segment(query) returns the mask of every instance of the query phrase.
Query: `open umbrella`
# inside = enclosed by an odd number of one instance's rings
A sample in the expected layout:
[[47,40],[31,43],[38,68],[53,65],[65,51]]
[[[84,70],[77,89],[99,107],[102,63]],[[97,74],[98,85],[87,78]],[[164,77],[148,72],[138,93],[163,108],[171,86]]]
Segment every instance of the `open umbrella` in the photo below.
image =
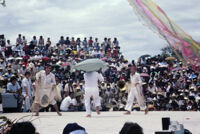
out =
[[8,60],[13,60],[14,58],[13,57],[9,57]]
[[175,67],[177,68],[173,68],[172,71],[178,71],[184,69],[180,67]]
[[168,66],[168,64],[163,62],[162,63],[158,63],[159,67],[162,68],[167,68]]
[[59,68],[61,66],[57,64],[52,64],[51,66],[55,68]]
[[150,77],[149,74],[145,73],[141,73],[140,76],[143,77]]
[[24,59],[28,59],[27,60],[31,57],[27,55],[26,55],[22,58]]
[[108,58],[104,57],[100,60],[106,61],[107,59]]
[[177,58],[173,57],[169,57],[165,58],[165,60],[175,60]]
[[140,58],[151,57],[151,55],[146,54],[141,56],[140,57]]
[[69,62],[66,62],[61,65],[63,66],[69,66],[70,65]]
[[41,57],[39,56],[33,56],[35,57],[31,57],[30,60],[34,61],[41,60]]
[[17,57],[16,60],[22,60],[24,58],[20,57]]
[[51,60],[50,59],[49,57],[43,57],[42,60],[47,61]]
[[85,60],[77,64],[73,67],[72,68],[79,70],[85,71],[88,72],[97,71],[101,68],[103,69],[101,70],[106,70],[107,68],[107,64],[103,61],[99,59],[88,59],[86,60]]
[[197,77],[196,75],[192,74],[189,76],[189,79],[193,79]]

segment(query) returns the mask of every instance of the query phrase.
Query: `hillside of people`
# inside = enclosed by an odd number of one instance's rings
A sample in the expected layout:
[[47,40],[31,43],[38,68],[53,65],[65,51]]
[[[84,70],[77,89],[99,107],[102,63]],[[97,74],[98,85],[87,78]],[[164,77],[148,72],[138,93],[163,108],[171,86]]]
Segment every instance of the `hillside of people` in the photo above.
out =
[[[124,111],[129,90],[130,72],[129,67],[134,64],[143,81],[142,86],[147,105],[150,111],[200,111],[200,77],[199,73],[200,69],[198,66],[193,67],[177,59],[170,55],[168,57],[162,54],[153,56],[147,55],[143,55],[136,60],[128,61],[123,55],[120,49],[120,44],[117,38],[112,38],[106,37],[102,40],[92,37],[81,39],[82,38],[67,37],[61,36],[57,44],[51,44],[51,38],[44,39],[42,35],[39,37],[33,36],[32,40],[27,40],[25,35],[20,34],[16,37],[16,41],[10,41],[9,38],[2,35],[0,37],[0,89],[1,95],[9,93],[13,93],[17,104],[17,108],[11,109],[7,108],[3,108],[4,112],[29,112],[30,109],[24,109],[25,100],[22,94],[22,81],[27,71],[31,73],[31,88],[32,96],[31,100],[34,100],[35,92],[35,85],[36,73],[44,69],[45,64],[51,64],[52,72],[56,77],[56,89],[55,91],[57,103],[60,109],[64,98],[70,97],[70,102],[66,110],[67,111],[85,111],[84,100],[84,86],[83,71],[79,71],[71,68],[71,66],[86,59],[97,58],[105,61],[108,65],[108,69],[103,72],[104,82],[99,83],[99,87],[101,100],[101,111]],[[39,111],[55,111],[54,107],[50,106]],[[133,110],[140,111],[140,107],[136,102],[133,107]],[[1,97],[0,102],[3,103],[3,97]]]

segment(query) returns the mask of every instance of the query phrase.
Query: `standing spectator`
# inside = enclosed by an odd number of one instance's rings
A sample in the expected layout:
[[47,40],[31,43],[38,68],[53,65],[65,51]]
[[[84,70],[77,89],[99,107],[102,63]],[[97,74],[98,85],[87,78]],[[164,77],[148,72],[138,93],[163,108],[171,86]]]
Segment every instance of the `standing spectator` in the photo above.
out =
[[70,42],[69,37],[66,37],[65,44],[68,46],[66,47],[70,47]]
[[6,40],[4,36],[5,35],[0,35],[0,46],[1,50],[0,48],[2,56],[5,57],[5,53],[6,45]]
[[102,42],[101,46],[105,53],[106,53],[106,50],[105,49],[108,43],[107,38],[105,36],[103,43]]
[[72,50],[76,50],[76,43],[74,38],[73,36],[70,42]]
[[38,42],[37,41],[36,36],[33,36],[32,42],[34,46],[37,46]]
[[63,36],[61,36],[59,42],[58,42],[62,47],[65,43],[65,41]]
[[23,48],[26,44],[27,46],[27,41],[24,35],[22,38],[22,42]]
[[1,47],[5,47],[6,45],[6,40],[4,35],[0,35],[0,45]]
[[84,50],[87,54],[88,52],[88,45],[87,38],[85,37],[82,43],[83,43]]
[[59,78],[57,76],[56,78],[56,84],[55,93],[55,97],[54,97],[57,102],[58,108],[60,108],[60,105],[62,100],[63,86],[61,83]]
[[24,97],[25,102],[24,105],[24,112],[29,112],[30,110],[32,99],[32,87],[31,78],[30,80],[31,73],[27,71],[25,74],[25,76],[22,81],[22,93]]
[[93,40],[91,36],[88,41],[88,43],[90,50],[90,52],[93,47]]
[[50,38],[47,38],[47,40],[46,44],[47,50],[51,45],[51,43]]
[[10,40],[7,40],[7,44],[5,52],[5,56],[7,57],[12,56],[13,51],[12,50],[12,43],[11,45]]
[[16,45],[21,45],[23,42],[21,35],[22,34],[19,34],[17,39],[16,40]]
[[80,38],[77,38],[76,42],[76,46],[80,47],[79,48],[80,51],[81,46],[81,42]]
[[113,46],[113,47],[117,47],[118,49],[119,45],[119,42],[116,37],[115,39],[114,37]]
[[94,47],[94,49],[95,47],[98,52],[100,50],[99,45],[98,38],[95,38]]
[[44,46],[44,40],[43,36],[40,36],[38,43],[39,50],[40,48],[42,50]]

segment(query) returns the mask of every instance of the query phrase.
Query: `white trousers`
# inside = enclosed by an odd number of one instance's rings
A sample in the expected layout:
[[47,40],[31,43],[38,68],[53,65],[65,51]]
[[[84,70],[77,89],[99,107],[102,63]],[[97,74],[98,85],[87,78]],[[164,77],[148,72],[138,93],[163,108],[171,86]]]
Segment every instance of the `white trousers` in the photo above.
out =
[[98,89],[86,89],[85,92],[85,105],[87,114],[91,115],[91,105],[90,100],[91,102],[91,98],[92,96],[95,106],[96,107],[101,105],[100,100],[99,93]]
[[27,97],[24,95],[25,98],[24,103],[24,110],[22,111],[26,112],[29,111],[31,107],[32,97],[28,96]]
[[126,103],[125,110],[130,111],[132,111],[132,107],[135,99],[136,101],[139,105],[140,106],[140,110],[144,110],[146,107],[146,106],[143,94],[141,89],[138,85],[137,89],[136,87],[132,87],[128,96],[127,105]]

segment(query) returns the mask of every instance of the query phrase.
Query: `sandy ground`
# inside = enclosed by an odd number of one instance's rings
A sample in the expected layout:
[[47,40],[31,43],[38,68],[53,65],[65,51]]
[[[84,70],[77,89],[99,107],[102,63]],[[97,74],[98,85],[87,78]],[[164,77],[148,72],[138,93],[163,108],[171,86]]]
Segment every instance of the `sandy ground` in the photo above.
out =
[[144,112],[134,112],[133,111],[131,115],[123,115],[123,112],[103,112],[99,115],[95,114],[97,113],[92,113],[92,117],[90,118],[86,118],[85,116],[85,112],[62,112],[63,116],[57,116],[57,114],[53,112],[43,112],[45,113],[40,113],[40,114],[39,118],[31,116],[33,114],[29,113],[14,113],[0,114],[6,116],[11,119],[18,119],[23,116],[30,115],[30,116],[26,117],[22,120],[27,120],[36,119],[32,122],[36,127],[38,132],[40,132],[40,134],[62,134],[62,132],[66,124],[75,122],[82,126],[87,130],[88,134],[118,134],[125,122],[129,121],[130,122],[136,122],[141,126],[143,127],[144,131],[145,134],[154,134],[156,130],[157,131],[163,130],[162,129],[161,117],[170,117],[171,121],[177,121],[182,124],[183,124],[185,128],[189,130],[194,134],[200,134],[200,112],[149,112],[149,114],[144,116]]

